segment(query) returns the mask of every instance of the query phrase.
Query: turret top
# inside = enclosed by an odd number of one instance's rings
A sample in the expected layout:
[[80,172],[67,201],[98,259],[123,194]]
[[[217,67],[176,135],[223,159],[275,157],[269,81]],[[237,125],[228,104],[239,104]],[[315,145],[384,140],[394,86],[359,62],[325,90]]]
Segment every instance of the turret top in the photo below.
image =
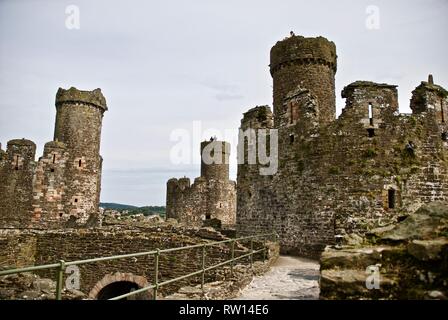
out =
[[396,90],[397,86],[398,85],[394,85],[383,83],[377,83],[369,81],[360,81],[358,80],[344,87],[341,93],[342,98],[347,98],[349,94],[353,92],[353,90],[361,88],[368,89],[389,89]]
[[27,139],[21,138],[23,139],[15,139],[8,141],[7,145],[26,146],[36,147],[35,143],[32,141]]
[[430,74],[428,77],[428,81],[421,81],[421,84],[414,89],[413,94],[415,93],[422,92],[425,90],[436,92],[439,96],[441,96],[445,98],[448,97],[448,91],[440,85],[434,84],[433,76]]
[[336,69],[336,61],[337,57],[335,44],[323,37],[309,38],[292,34],[291,36],[277,42],[272,48],[270,52],[270,63],[271,73],[280,65],[286,62],[295,60],[314,61],[324,64],[328,64],[332,68]]
[[79,90],[74,87],[67,90],[62,88],[59,88],[56,95],[56,106],[57,106],[65,102],[81,102],[91,104],[96,106],[100,108],[104,111],[108,110],[105,98],[101,92],[101,89],[98,88],[92,91],[85,91]]

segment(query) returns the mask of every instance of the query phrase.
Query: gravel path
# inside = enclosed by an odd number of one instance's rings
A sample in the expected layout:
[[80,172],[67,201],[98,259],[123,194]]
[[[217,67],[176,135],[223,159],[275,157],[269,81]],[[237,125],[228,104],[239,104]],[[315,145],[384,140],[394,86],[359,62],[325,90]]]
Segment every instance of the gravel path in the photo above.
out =
[[248,300],[250,299],[259,300],[298,299],[318,299],[319,295],[319,287],[318,283],[319,275],[319,264],[315,261],[301,258],[286,256],[280,256],[276,263],[272,266],[271,270],[262,276],[255,277],[252,281],[246,288],[242,290],[242,293],[236,300]]

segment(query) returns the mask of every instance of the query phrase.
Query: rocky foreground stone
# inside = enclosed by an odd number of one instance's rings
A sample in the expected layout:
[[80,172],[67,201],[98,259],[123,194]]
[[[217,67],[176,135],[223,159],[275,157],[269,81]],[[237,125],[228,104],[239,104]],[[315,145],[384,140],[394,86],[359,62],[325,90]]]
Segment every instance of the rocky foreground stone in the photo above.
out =
[[448,202],[434,202],[423,206],[400,222],[384,227],[371,230],[365,239],[351,235],[345,238],[347,243],[341,246],[330,246],[326,248],[321,257],[320,298],[325,299],[447,299],[448,295]]

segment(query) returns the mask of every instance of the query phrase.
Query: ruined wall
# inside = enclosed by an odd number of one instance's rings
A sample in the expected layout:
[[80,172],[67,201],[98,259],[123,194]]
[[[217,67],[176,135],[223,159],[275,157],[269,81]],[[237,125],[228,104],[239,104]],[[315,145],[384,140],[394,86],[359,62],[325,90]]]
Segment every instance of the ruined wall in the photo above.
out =
[[[281,236],[282,252],[317,257],[326,245],[334,243],[336,239],[351,233],[364,234],[368,229],[395,221],[404,207],[416,209],[421,203],[446,199],[448,194],[446,152],[446,129],[444,119],[446,97],[444,89],[433,84],[424,82],[414,91],[411,106],[414,111],[412,115],[398,114],[397,86],[361,81],[355,82],[345,87],[341,94],[346,100],[346,106],[338,119],[331,122],[321,122],[332,117],[322,115],[330,104],[321,105],[323,91],[327,94],[332,90],[323,76],[311,73],[298,75],[298,71],[291,72],[288,76],[279,78],[274,68],[274,128],[278,130],[278,172],[272,176],[261,176],[258,169],[260,165],[238,165],[238,193],[237,226],[240,233],[247,233],[276,230]],[[284,50],[286,56],[291,56],[295,50],[299,57],[304,50],[319,57],[328,51],[316,51],[322,40],[309,39],[302,48],[300,40],[288,39],[275,46],[271,52],[276,51],[275,57],[283,55],[278,50]],[[269,127],[260,115],[269,113],[266,108],[255,108],[244,114],[241,128],[246,129],[251,126],[258,128]],[[318,82],[314,90],[308,85]],[[302,77],[313,78],[302,82]],[[286,71],[293,66],[285,65]],[[315,47],[308,41],[315,42]],[[308,50],[309,45],[315,49]]]
[[[229,166],[230,144],[220,141],[213,140],[201,142],[201,176],[195,179],[194,183],[190,185],[190,179],[185,177],[180,179],[172,178],[167,183],[167,199],[166,206],[167,218],[172,218],[176,219],[180,222],[198,226],[202,225],[204,220],[215,219],[219,219],[223,225],[231,225],[235,224],[236,207],[236,185],[234,181],[229,180]],[[211,157],[206,159],[206,155]]]
[[35,155],[36,145],[31,141],[24,139],[16,139],[8,142],[7,149],[4,160],[2,160],[3,164],[0,168],[0,225],[7,227],[26,227],[30,225],[31,219],[31,208],[33,197],[32,186],[35,167]]
[[[328,246],[322,254],[320,261],[321,276],[320,281],[320,299],[401,299],[425,299],[447,299],[448,289],[448,239],[446,231],[448,227],[448,216],[447,203],[441,202],[433,202],[422,206],[416,211],[408,214],[405,219],[388,227],[371,230],[366,237],[336,247]],[[372,290],[366,287],[366,269],[378,268],[379,286]]]
[[54,140],[45,144],[43,156],[36,162],[35,157],[35,144],[27,140],[13,140],[8,143],[7,153],[1,158],[8,158],[0,161],[0,227],[15,227],[54,228],[94,224],[98,213],[102,159],[99,154],[102,117],[107,108],[104,96],[99,89],[91,91],[80,91],[73,87],[67,90],[60,88],[56,96],[56,116]]
[[[35,231],[0,230],[0,262],[3,267],[24,266],[54,263],[61,259],[68,261],[80,260],[98,257],[141,252],[192,245],[217,240],[206,240],[213,238],[219,238],[226,239],[222,235],[209,229],[205,235],[198,229],[182,227],[176,227],[172,225],[158,225],[153,227],[143,228],[126,228],[125,226],[101,228]],[[108,261],[79,265],[81,291],[88,294],[103,278],[112,276],[118,272],[144,277],[148,283],[152,283],[154,278],[154,255]],[[202,248],[191,249],[161,254],[159,258],[159,281],[164,281],[202,269]],[[230,244],[209,246],[206,250],[206,267],[222,262],[230,258]],[[200,283],[200,276],[183,280],[160,288],[161,294],[169,294],[174,292],[183,286]],[[248,249],[241,244],[235,244],[235,256],[247,253]],[[39,276],[55,279],[56,275],[54,271],[40,271]],[[206,281],[214,281],[217,273],[213,272],[206,272]],[[260,249],[262,244],[254,241],[254,249]],[[248,258],[238,261],[243,264],[249,264]],[[23,257],[26,251],[28,260],[24,262]],[[258,254],[254,259],[258,260],[262,258]]]

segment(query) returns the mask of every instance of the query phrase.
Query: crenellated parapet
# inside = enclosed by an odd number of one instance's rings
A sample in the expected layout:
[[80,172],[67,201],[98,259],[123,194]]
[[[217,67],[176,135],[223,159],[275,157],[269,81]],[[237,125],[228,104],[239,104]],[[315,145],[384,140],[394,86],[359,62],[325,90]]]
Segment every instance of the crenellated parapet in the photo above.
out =
[[59,106],[65,103],[79,103],[88,104],[99,108],[104,111],[108,110],[105,97],[103,95],[100,88],[98,88],[92,91],[87,91],[79,90],[72,86],[70,89],[59,88],[56,95],[56,106]]
[[270,68],[271,76],[280,69],[293,64],[303,65],[310,64],[319,64],[331,68],[335,73],[337,69],[337,62],[336,47],[334,42],[330,41],[323,37],[309,38],[295,35],[277,42],[272,48],[270,53],[271,59]]

